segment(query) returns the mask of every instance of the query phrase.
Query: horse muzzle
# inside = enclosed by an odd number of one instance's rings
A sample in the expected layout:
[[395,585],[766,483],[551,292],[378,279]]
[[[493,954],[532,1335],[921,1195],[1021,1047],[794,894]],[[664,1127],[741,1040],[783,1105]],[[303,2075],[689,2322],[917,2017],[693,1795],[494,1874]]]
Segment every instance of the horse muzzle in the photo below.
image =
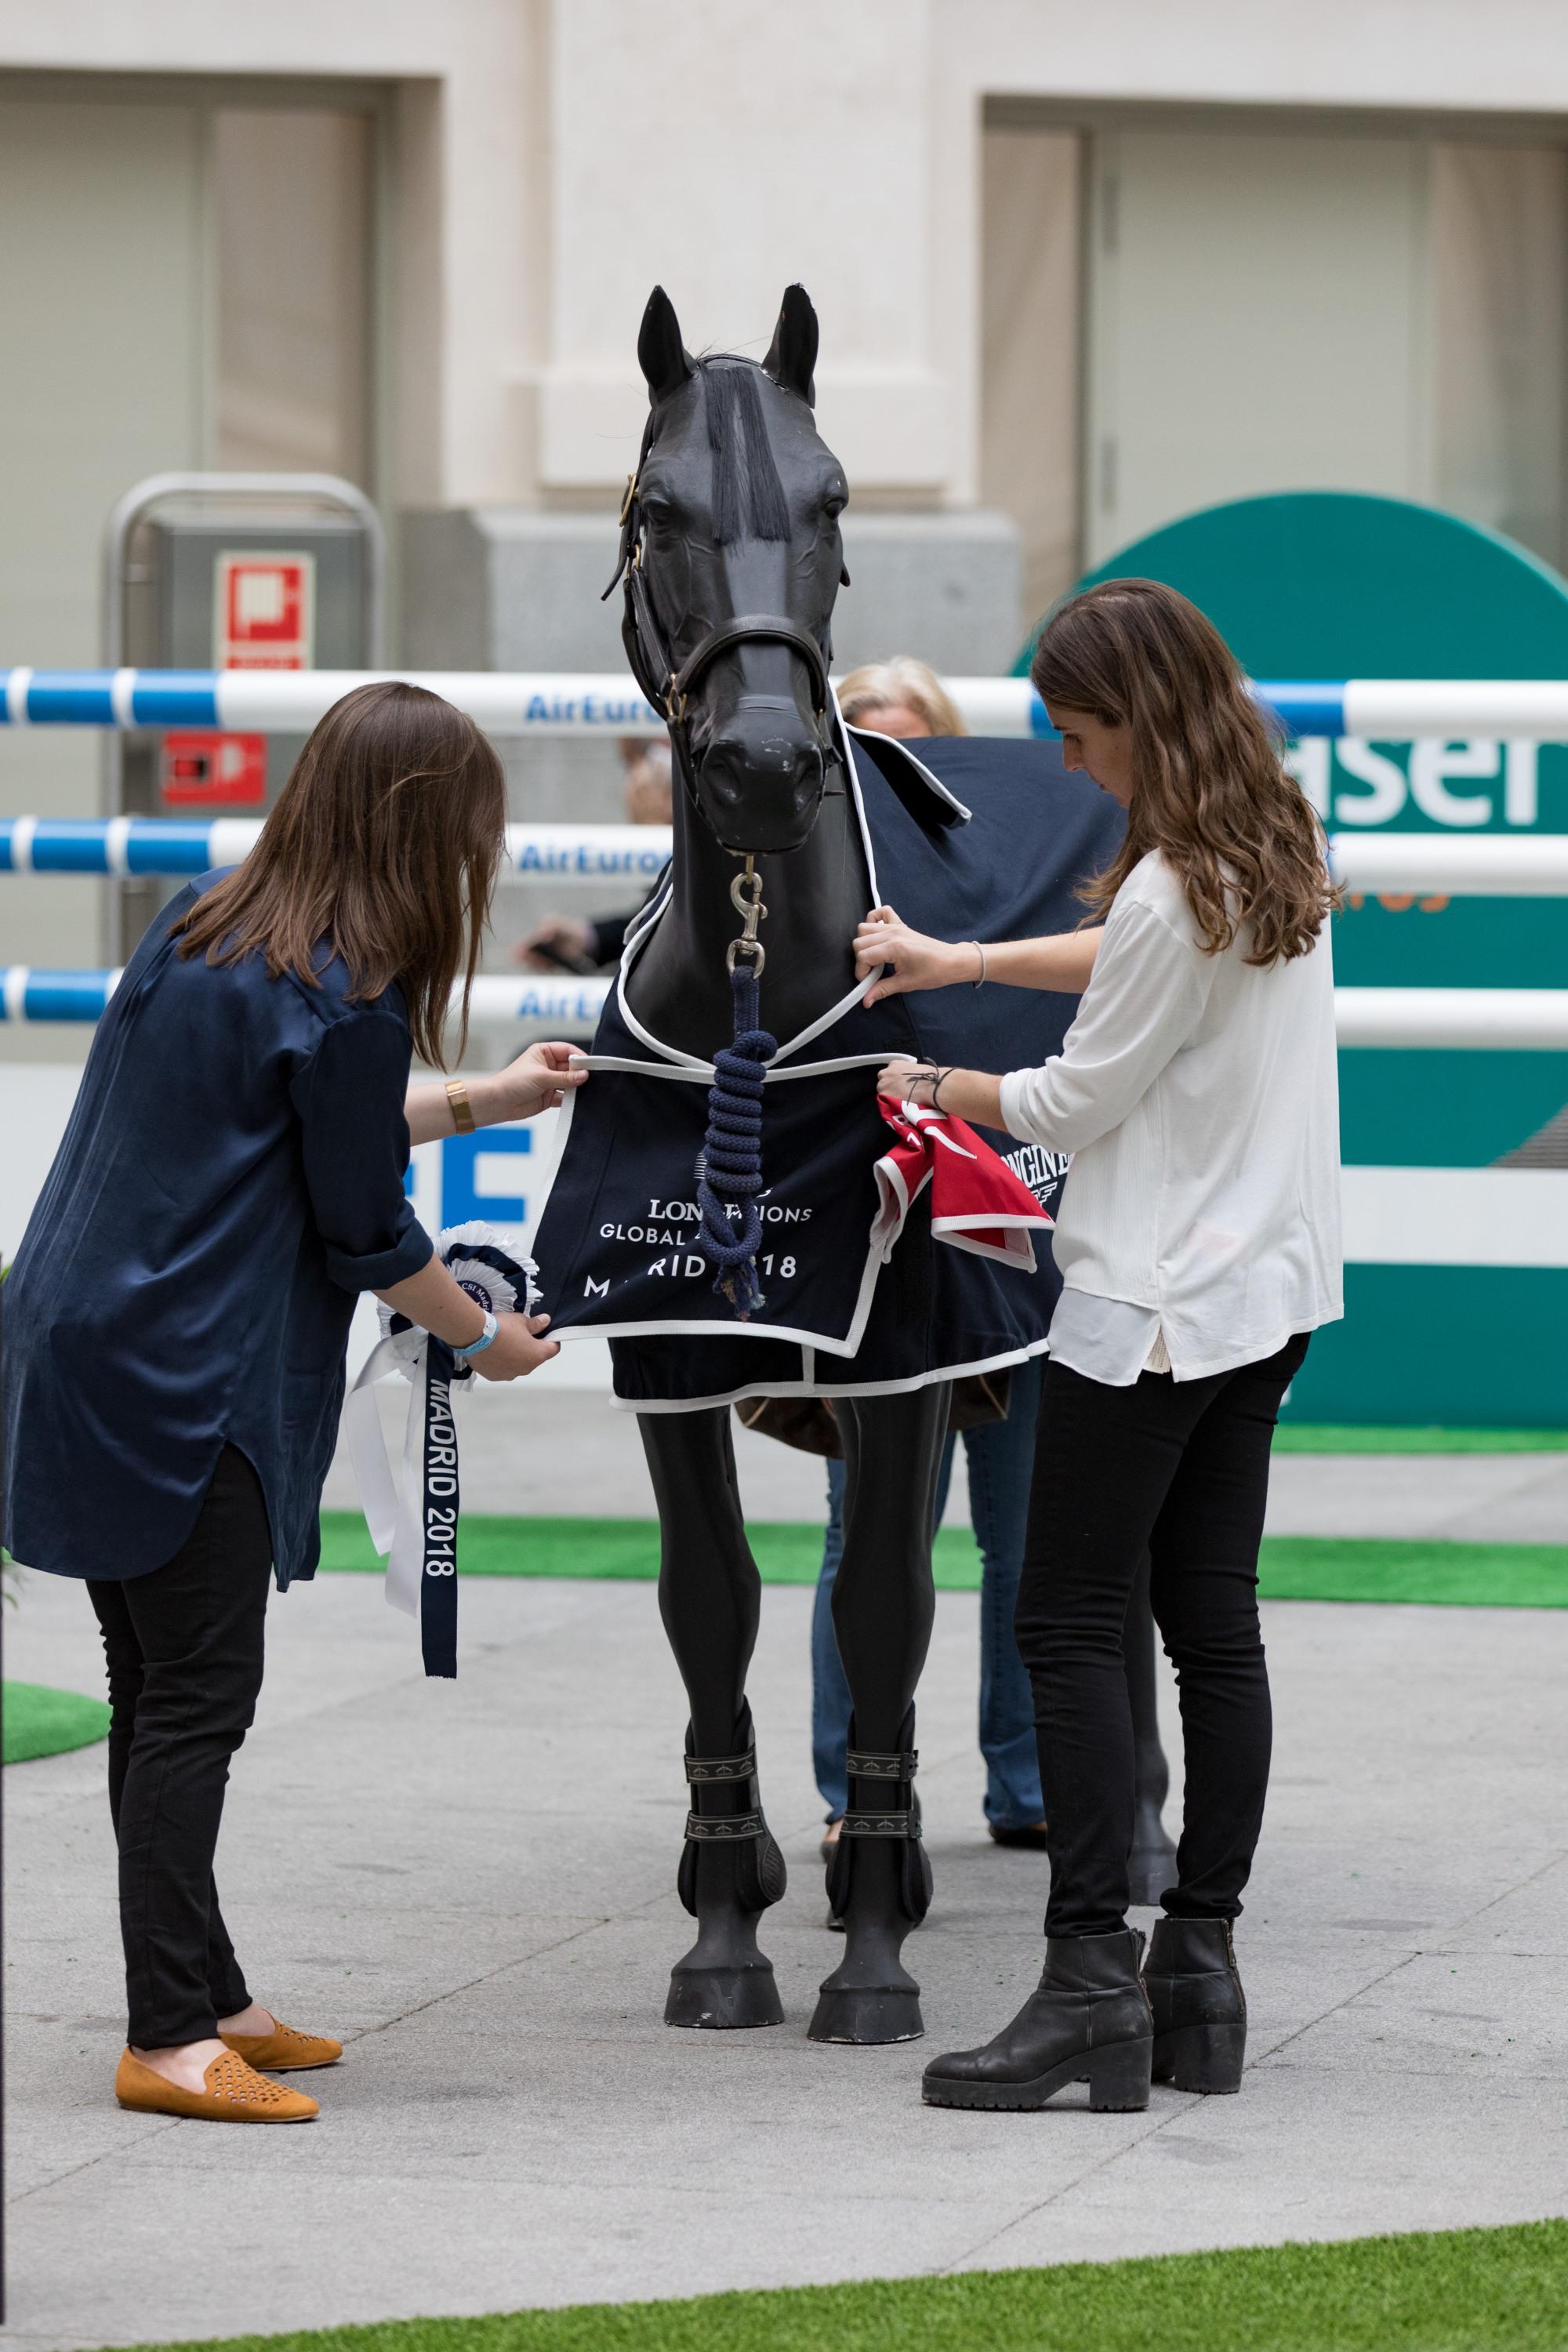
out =
[[698,807],[722,847],[740,854],[783,853],[803,846],[816,822],[826,784],[826,755],[815,730],[803,728],[801,711],[794,702],[756,698],[744,698],[704,745],[693,769],[693,786]]

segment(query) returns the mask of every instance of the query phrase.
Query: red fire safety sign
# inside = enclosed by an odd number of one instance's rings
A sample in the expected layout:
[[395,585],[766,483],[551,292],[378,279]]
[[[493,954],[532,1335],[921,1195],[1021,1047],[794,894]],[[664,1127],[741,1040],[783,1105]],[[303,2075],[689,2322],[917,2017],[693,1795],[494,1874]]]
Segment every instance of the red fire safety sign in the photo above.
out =
[[200,730],[177,730],[167,733],[163,740],[160,780],[163,799],[168,805],[263,806],[266,800],[268,738],[263,735]]
[[219,667],[303,670],[314,667],[315,561],[310,552],[220,552],[216,569],[216,660]]

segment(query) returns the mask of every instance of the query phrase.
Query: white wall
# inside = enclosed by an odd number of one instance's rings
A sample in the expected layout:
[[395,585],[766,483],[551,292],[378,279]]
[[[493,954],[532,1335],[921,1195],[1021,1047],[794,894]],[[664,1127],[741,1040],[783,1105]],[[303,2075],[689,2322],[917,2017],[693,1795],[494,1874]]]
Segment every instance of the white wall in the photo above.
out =
[[800,276],[822,310],[834,437],[862,491],[971,503],[978,494],[979,127],[986,94],[1052,100],[1510,113],[1547,121],[1568,113],[1568,48],[1561,9],[1530,0],[1321,0],[1309,10],[1289,0],[861,0],[849,11],[811,0],[689,0],[655,16],[633,0],[0,0],[0,68],[366,78],[398,87],[400,196],[390,226],[401,308],[395,366],[402,503],[489,503],[607,489],[624,476],[640,408],[631,346],[648,285],[664,277],[694,341],[761,348],[784,281]]

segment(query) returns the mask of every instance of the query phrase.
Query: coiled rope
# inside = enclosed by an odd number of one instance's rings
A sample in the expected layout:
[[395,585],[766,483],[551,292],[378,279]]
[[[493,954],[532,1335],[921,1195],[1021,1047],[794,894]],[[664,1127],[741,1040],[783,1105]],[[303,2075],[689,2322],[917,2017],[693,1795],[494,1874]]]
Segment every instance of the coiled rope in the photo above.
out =
[[713,1292],[727,1297],[742,1323],[763,1306],[755,1263],[763,1228],[757,1196],[763,1189],[762,1153],[763,1070],[778,1050],[775,1038],[760,1026],[758,959],[733,961],[731,973],[734,1004],[734,1041],[713,1055],[716,1081],[708,1093],[709,1120],[696,1171],[696,1192],[701,1223],[695,1246],[717,1270]]

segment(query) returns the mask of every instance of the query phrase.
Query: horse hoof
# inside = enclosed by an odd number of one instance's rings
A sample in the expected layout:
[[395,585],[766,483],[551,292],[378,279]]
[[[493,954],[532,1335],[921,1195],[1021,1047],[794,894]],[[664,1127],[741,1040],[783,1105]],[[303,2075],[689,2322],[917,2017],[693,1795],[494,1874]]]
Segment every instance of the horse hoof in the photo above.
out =
[[748,1968],[716,1967],[673,1970],[663,2020],[668,2026],[699,2030],[725,2031],[775,2026],[784,2022],[784,2012],[771,1963]]
[[924,2029],[918,1991],[911,1990],[863,1988],[823,1989],[808,2030],[808,2038],[816,2042],[868,2046],[922,2039]]

